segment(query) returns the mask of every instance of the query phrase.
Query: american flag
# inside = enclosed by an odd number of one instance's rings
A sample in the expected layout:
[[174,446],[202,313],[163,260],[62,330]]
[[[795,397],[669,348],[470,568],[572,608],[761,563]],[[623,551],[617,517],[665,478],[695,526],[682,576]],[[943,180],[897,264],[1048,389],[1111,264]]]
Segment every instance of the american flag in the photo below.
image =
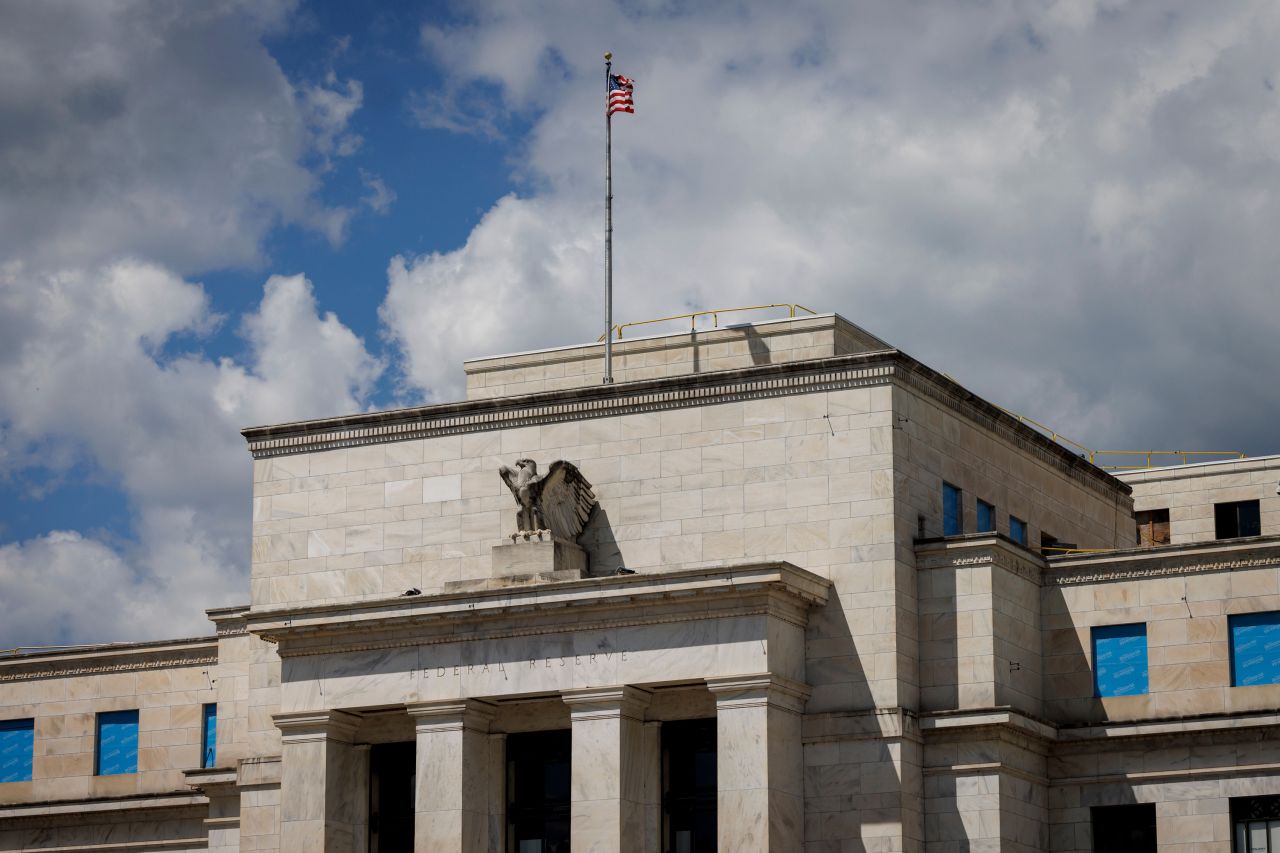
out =
[[612,74],[609,77],[609,88],[607,100],[607,115],[611,116],[615,112],[635,113],[632,95],[635,82],[625,76]]

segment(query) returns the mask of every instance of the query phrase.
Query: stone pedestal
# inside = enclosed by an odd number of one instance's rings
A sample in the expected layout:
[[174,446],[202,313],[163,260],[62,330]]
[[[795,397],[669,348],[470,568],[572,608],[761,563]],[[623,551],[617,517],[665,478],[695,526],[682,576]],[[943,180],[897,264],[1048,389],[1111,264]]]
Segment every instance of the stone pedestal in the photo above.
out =
[[489,725],[493,715],[492,707],[475,699],[410,704],[407,709],[416,722],[415,852],[420,853],[490,853],[491,743]]
[[352,739],[360,717],[340,711],[323,711],[277,714],[274,720],[282,735],[280,830],[281,849],[297,853],[351,853],[355,848],[362,801],[367,798],[367,781],[361,779],[361,753],[353,746]]
[[550,576],[556,579],[571,579],[585,576],[588,564],[586,553],[577,544],[549,537],[542,539],[528,539],[518,538],[514,541],[508,541],[492,548],[492,570],[494,578],[520,576]]
[[768,674],[707,679],[708,687],[715,696],[717,707],[718,849],[737,853],[795,851],[803,848],[803,757],[801,735],[802,710],[809,691],[807,686]]
[[571,690],[561,695],[570,708],[572,727],[571,835],[574,849],[594,853],[649,853],[646,820],[651,800],[657,800],[653,764],[658,756],[649,754],[648,748],[655,739],[646,735],[642,716],[651,696],[647,691],[628,686]]

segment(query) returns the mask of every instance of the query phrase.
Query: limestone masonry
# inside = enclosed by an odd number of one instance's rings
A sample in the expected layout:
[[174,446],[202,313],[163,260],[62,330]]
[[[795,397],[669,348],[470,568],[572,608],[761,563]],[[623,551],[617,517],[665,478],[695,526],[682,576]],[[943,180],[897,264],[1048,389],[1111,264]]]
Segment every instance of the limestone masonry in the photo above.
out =
[[[466,402],[245,429],[253,464],[252,572],[244,606],[210,610],[211,636],[0,657],[0,851],[279,851],[283,853],[579,853],[1087,851],[1280,851],[1280,455],[1109,474],[914,359],[834,314],[616,342],[615,386],[602,386],[602,344],[468,361]],[[517,501],[498,471],[525,459],[579,477],[529,519],[580,508],[586,525],[517,535]]]

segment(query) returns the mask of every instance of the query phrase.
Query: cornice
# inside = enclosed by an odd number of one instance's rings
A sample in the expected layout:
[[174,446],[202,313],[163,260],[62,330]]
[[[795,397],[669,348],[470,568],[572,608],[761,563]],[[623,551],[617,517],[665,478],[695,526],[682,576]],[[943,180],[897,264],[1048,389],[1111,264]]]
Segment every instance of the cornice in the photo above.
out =
[[630,382],[606,386],[558,390],[486,400],[466,401],[241,430],[254,458],[386,442],[563,422],[567,420],[604,417],[818,391],[887,384],[892,379],[898,354],[893,350]]
[[1248,543],[1198,543],[1124,550],[1102,554],[1070,555],[1053,559],[1044,575],[1043,585],[1060,587],[1096,583],[1174,577],[1189,575],[1280,566],[1280,536],[1258,538]]
[[249,613],[249,631],[278,644],[281,657],[329,654],[337,650],[358,651],[452,643],[463,637],[475,641],[712,619],[720,617],[765,614],[804,627],[808,608],[826,603],[830,581],[786,563],[772,562],[557,582],[485,590],[306,607],[274,608]]
[[0,660],[0,683],[46,678],[79,676],[193,666],[210,666],[218,663],[216,637],[191,640],[122,645],[101,646],[24,655]]
[[110,821],[130,821],[145,820],[148,815],[163,815],[165,819],[171,819],[177,811],[188,812],[202,818],[207,810],[208,797],[188,790],[169,793],[102,798],[84,798],[0,805],[0,826],[7,830],[63,823],[87,823],[94,819]]
[[1039,586],[1047,564],[1041,557],[1001,534],[983,533],[918,541],[915,548],[917,569],[922,571],[939,569],[952,570],[982,566],[991,566],[1005,570]]

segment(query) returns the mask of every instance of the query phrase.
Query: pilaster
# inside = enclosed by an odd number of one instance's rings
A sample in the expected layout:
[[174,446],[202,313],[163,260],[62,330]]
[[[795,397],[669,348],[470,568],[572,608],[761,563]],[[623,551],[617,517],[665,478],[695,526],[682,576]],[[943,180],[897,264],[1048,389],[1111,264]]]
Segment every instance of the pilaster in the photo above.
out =
[[489,729],[493,714],[493,707],[477,700],[448,700],[410,704],[406,709],[416,722],[415,853],[490,853],[490,828],[491,762]]
[[631,686],[573,689],[561,695],[570,708],[572,731],[571,835],[574,849],[596,853],[649,853],[648,842],[657,836],[646,831],[646,815],[649,803],[656,795],[648,747],[654,739],[645,737],[643,717],[651,697],[650,692]]
[[359,722],[359,716],[336,710],[276,714],[273,719],[281,732],[282,754],[280,848],[297,853],[350,853],[355,847],[360,804],[364,792],[352,785],[358,770],[358,757],[352,741]]
[[805,685],[769,674],[759,674],[707,679],[708,689],[715,695],[717,708],[718,848],[743,853],[747,851],[794,851],[803,848],[803,758],[801,734],[802,711],[810,689]]

